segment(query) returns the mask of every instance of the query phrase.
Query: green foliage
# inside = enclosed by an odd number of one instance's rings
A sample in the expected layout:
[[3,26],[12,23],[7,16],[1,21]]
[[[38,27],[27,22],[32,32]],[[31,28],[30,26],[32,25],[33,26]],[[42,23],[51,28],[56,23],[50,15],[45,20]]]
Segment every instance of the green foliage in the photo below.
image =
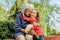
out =
[[51,30],[54,32],[51,34],[57,34],[56,30],[55,29]]
[[13,34],[15,30],[14,29],[14,22],[10,21],[9,22],[7,21],[0,21],[0,38],[2,39],[13,38]]
[[48,26],[46,32],[47,30],[47,35],[51,35],[52,34],[52,30],[50,26]]
[[0,6],[0,39],[2,39],[13,38],[14,30],[15,32],[14,25],[15,21],[11,15],[15,14],[13,12],[15,11],[10,12],[5,10],[5,9],[2,8],[2,6]]

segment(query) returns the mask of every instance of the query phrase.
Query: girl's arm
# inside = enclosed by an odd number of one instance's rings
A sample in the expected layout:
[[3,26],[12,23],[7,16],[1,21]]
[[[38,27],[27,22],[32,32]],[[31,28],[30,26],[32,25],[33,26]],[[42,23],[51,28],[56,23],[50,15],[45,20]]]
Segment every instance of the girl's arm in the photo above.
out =
[[33,29],[32,31],[33,33],[38,40],[39,37]]
[[34,21],[33,26],[35,26],[39,25],[40,27],[40,24],[36,22],[35,23]]

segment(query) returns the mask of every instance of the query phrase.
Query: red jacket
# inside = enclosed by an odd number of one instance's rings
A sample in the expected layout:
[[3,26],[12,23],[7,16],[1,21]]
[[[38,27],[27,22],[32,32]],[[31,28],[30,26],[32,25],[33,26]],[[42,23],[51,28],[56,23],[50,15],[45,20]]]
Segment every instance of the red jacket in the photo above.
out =
[[[40,35],[44,35],[44,33],[40,27],[39,25],[35,25],[37,26],[33,27],[33,29],[36,33],[36,34],[40,36]],[[23,16],[23,19],[30,22],[32,25],[34,22],[38,22],[37,21],[35,17],[31,17],[29,18],[25,16]]]

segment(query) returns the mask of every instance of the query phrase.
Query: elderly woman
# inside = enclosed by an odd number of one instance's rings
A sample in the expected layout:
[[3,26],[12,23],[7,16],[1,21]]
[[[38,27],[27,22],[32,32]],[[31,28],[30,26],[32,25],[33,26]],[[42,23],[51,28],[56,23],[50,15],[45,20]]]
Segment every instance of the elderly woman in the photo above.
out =
[[31,4],[26,4],[23,6],[24,8],[23,7],[24,11],[18,14],[16,18],[15,29],[15,35],[14,36],[16,40],[26,40],[24,39],[29,40],[33,40],[33,36],[29,34],[31,33],[29,32],[27,36],[25,36],[26,34],[25,30],[26,26],[30,23],[29,22],[24,20],[23,17],[24,14],[26,17],[30,17],[31,15],[31,13],[34,8],[35,7]]

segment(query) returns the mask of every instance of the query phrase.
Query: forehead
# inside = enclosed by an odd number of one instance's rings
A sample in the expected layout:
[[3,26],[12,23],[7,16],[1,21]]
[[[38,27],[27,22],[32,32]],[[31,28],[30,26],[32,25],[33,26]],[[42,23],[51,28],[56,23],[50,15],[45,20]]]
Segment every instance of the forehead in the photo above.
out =
[[33,12],[37,13],[37,10],[33,10]]

